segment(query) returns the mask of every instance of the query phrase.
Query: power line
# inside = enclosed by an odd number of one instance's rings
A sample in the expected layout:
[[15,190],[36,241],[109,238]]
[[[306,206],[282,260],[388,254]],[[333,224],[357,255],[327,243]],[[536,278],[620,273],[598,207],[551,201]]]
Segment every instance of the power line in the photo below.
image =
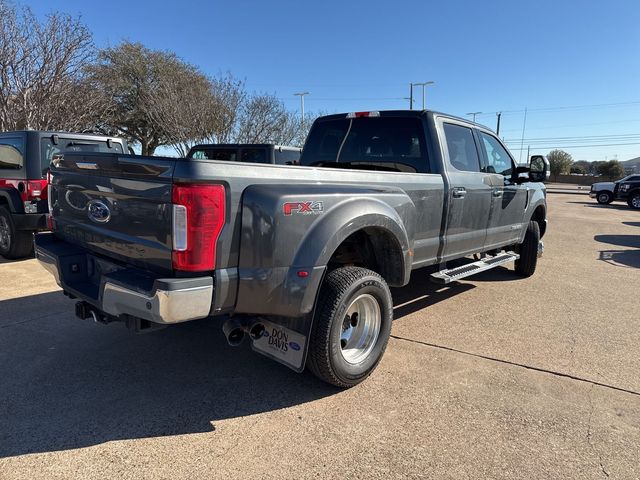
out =
[[[543,140],[553,140],[576,139],[591,139],[610,138],[619,137],[623,138],[630,137],[640,137],[640,134],[636,133],[631,133],[627,134],[621,134],[599,135],[570,136],[560,137],[532,137],[524,139],[528,141]],[[520,139],[508,139],[507,142],[516,141],[520,141]]]
[[[561,128],[591,126],[606,125],[624,123],[640,122],[640,119],[631,119],[627,120],[619,120],[602,122],[582,123],[567,124],[555,125],[547,125],[539,127],[533,127],[529,130],[555,130]],[[508,129],[502,131],[504,132],[518,132],[521,130],[519,129]]]
[[[569,110],[580,109],[601,108],[625,106],[640,105],[640,100],[638,101],[634,101],[611,103],[594,104],[574,105],[565,106],[549,107],[527,108],[527,112],[539,112],[552,111]],[[503,110],[492,112],[485,112],[481,115],[477,116],[492,116],[500,112],[504,114],[509,114],[524,113],[526,109],[519,109],[515,110]]]
[[[564,145],[560,144],[540,145],[535,145],[535,149],[540,150],[546,149],[563,148],[571,149],[576,148],[590,148],[599,147],[622,146],[629,146],[640,145],[640,141],[635,143],[621,143],[599,144],[577,145]],[[526,148],[511,148],[510,146],[509,150],[515,151],[526,150]]]

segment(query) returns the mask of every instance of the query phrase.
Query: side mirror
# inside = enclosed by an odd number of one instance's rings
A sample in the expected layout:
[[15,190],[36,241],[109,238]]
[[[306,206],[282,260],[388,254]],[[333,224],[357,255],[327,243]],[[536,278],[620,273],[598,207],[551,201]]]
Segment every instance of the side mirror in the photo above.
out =
[[534,182],[542,182],[547,181],[550,177],[550,166],[549,162],[545,156],[541,155],[534,155],[530,157],[529,172],[529,181]]

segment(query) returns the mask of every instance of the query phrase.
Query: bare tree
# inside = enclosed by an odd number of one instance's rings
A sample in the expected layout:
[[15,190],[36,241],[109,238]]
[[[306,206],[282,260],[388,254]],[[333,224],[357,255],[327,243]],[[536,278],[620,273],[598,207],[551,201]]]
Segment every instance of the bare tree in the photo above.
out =
[[212,92],[215,99],[216,109],[210,113],[216,117],[216,128],[212,133],[210,140],[219,143],[229,143],[235,140],[237,136],[239,118],[241,113],[241,110],[247,99],[247,95],[243,81],[237,79],[229,73],[225,75],[211,80],[211,84]]
[[78,19],[62,13],[54,13],[47,16],[45,21],[41,22],[28,7],[18,7],[11,3],[0,0],[0,130],[35,129],[82,130],[94,127],[103,104],[83,86],[83,67],[93,59],[94,51],[91,32]]
[[306,115],[303,120],[284,106],[283,102],[273,95],[267,94],[258,94],[251,96],[247,96],[240,109],[240,113],[238,117],[238,124],[235,139],[237,143],[270,143],[299,146],[303,144],[311,124],[315,116],[311,114]]

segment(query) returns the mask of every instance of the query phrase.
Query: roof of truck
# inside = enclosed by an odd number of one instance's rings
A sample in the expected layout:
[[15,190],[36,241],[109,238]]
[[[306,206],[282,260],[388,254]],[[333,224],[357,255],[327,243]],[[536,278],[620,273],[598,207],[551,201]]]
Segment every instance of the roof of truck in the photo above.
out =
[[[318,119],[326,119],[331,120],[338,119],[342,119],[349,115],[354,115],[370,113],[375,113],[380,116],[385,117],[420,117],[429,113],[436,115],[440,115],[463,122],[474,125],[491,130],[491,128],[479,123],[471,121],[469,119],[446,113],[427,109],[423,110],[413,110],[405,109],[403,110],[384,110],[357,112],[346,112],[318,117]],[[368,115],[361,115],[366,117]]]

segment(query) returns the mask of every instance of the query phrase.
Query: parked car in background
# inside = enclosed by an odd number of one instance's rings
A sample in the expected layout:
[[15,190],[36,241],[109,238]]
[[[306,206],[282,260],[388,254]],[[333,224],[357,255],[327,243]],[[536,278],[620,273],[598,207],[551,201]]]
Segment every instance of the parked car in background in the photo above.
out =
[[630,208],[640,210],[640,175],[631,175],[617,182],[616,183],[614,193],[615,198],[622,201],[626,201]]
[[615,182],[597,182],[591,185],[590,197],[596,199],[599,204],[608,204],[616,200],[624,200],[621,198],[617,198],[616,191],[617,185],[623,182],[635,182],[640,181],[640,175],[634,174],[623,178]]
[[33,131],[0,132],[0,255],[10,259],[23,257],[31,254],[33,247],[32,232],[46,230],[46,215],[48,211],[46,174],[52,159],[65,152],[78,152],[127,153],[128,147],[126,141],[120,138],[108,137],[100,135],[59,132]]
[[233,161],[245,163],[280,164],[281,165],[298,165],[302,149],[298,147],[294,147],[271,144],[203,144],[192,147],[186,157],[201,160],[212,160]]

